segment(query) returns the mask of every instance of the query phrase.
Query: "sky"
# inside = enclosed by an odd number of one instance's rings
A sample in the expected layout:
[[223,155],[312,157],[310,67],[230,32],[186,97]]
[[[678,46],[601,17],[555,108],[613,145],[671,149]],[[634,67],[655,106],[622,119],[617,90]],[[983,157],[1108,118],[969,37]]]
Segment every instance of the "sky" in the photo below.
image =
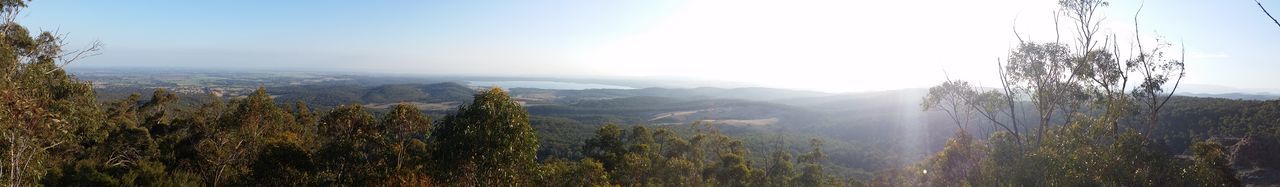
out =
[[[302,70],[393,73],[402,74],[590,78],[596,77],[625,78],[668,77],[753,83],[760,86],[836,92],[852,92],[927,87],[949,78],[968,80],[984,86],[997,84],[996,66],[1018,42],[1015,27],[1023,40],[1050,42],[1070,36],[1064,19],[1055,35],[1053,17],[1057,1],[1011,0],[952,1],[948,0],[884,1],[844,0],[690,0],[600,1],[596,0],[360,1],[73,1],[41,0],[31,2],[18,21],[29,28],[67,33],[74,48],[96,40],[105,43],[103,54],[78,62],[71,67],[137,67]],[[1150,1],[1114,1],[1103,10],[1105,35],[1115,34],[1126,51],[1134,41],[1134,16],[1141,6],[1137,32],[1150,47],[1158,36],[1172,45],[1169,53],[1186,51],[1188,89],[1229,88],[1239,91],[1267,91],[1280,93],[1280,61],[1280,26],[1273,24],[1251,0],[1154,0]],[[1260,0],[1273,12],[1280,11],[1280,0]]]

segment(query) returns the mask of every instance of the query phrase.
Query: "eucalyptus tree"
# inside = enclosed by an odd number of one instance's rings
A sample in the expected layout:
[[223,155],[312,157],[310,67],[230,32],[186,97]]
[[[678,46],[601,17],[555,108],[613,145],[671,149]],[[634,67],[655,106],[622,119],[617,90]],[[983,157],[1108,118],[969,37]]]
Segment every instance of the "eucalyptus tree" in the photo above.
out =
[[420,110],[412,105],[403,103],[395,105],[389,113],[384,116],[381,122],[380,130],[383,135],[382,145],[387,147],[388,151],[382,154],[390,154],[384,156],[390,163],[391,169],[395,172],[410,172],[418,170],[425,170],[427,158],[430,156],[428,139],[431,135],[431,130],[433,126],[430,118],[422,114]]
[[538,148],[538,138],[528,120],[528,113],[521,105],[510,98],[508,93],[499,88],[493,88],[475,95],[472,104],[460,106],[455,113],[445,116],[438,127],[432,134],[432,138],[438,147],[433,153],[434,166],[439,172],[437,179],[450,183],[488,186],[500,184],[513,185],[530,185],[535,167],[535,155]]
[[8,0],[0,2],[0,45],[0,111],[0,157],[4,164],[0,168],[0,185],[25,186],[37,184],[51,168],[68,161],[68,156],[81,154],[85,145],[102,141],[106,136],[103,111],[98,107],[90,84],[76,79],[61,68],[67,64],[96,53],[100,48],[99,42],[85,49],[74,50],[64,49],[66,43],[62,34],[47,32],[40,32],[34,35],[15,21],[28,1],[18,0]]

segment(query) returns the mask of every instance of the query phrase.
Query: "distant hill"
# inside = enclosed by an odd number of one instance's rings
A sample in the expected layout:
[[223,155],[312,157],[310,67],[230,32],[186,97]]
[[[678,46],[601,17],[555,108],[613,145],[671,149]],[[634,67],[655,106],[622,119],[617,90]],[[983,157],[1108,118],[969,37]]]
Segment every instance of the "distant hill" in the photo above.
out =
[[1220,94],[1202,93],[1178,93],[1177,95],[1189,96],[1196,97],[1219,98],[1230,99],[1253,100],[1273,100],[1280,99],[1280,94],[1262,93],[1256,93],[1252,94],[1248,93],[1237,93],[1224,93]]
[[705,122],[735,122],[729,125],[745,125],[768,126],[782,124],[792,125],[806,122],[814,117],[814,112],[802,108],[768,102],[733,99],[699,99],[677,98],[646,96],[598,100],[582,101],[574,104],[558,105],[540,105],[528,107],[529,112],[534,115],[563,117],[583,121],[599,123],[645,124],[688,124],[696,121],[709,120]]
[[[511,95],[518,101],[524,103],[544,144],[538,155],[572,158],[579,157],[582,140],[591,136],[595,128],[603,124],[670,126],[674,130],[689,130],[681,126],[696,122],[712,123],[725,133],[740,137],[752,152],[767,152],[776,141],[788,137],[820,137],[827,143],[832,164],[843,168],[842,172],[867,172],[915,162],[940,150],[956,129],[956,124],[940,112],[922,110],[920,103],[927,90],[923,88],[839,94],[771,88],[724,88],[701,87],[693,88],[596,89],[570,90],[511,88]],[[1194,140],[1212,138],[1238,138],[1251,129],[1263,129],[1276,122],[1280,100],[1256,101],[1277,98],[1273,96],[1246,94],[1180,94],[1194,97],[1178,96],[1171,100],[1161,115],[1160,133],[1171,147],[1184,148]],[[406,102],[413,104],[433,115],[438,115],[469,101],[478,88],[451,82],[426,84],[319,84],[273,87],[266,89],[280,102],[305,101],[319,112],[344,104],[361,104],[376,112],[397,103]],[[133,92],[147,93],[148,89],[100,89],[100,97],[122,98]],[[969,129],[977,134],[988,134],[996,129],[977,119]],[[804,143],[806,139],[795,139],[789,143]],[[1181,153],[1187,150],[1171,149],[1171,153]],[[1024,105],[1020,109],[1030,109]]]
[[797,106],[808,107],[835,112],[845,112],[865,110],[891,106],[898,107],[910,107],[916,110],[922,110],[919,105],[928,90],[921,88],[916,89],[906,89],[874,92],[852,93],[801,98],[795,98],[776,100],[772,102],[782,103]]
[[781,99],[825,96],[832,94],[820,92],[758,87],[736,88],[697,87],[699,88],[655,88],[633,89],[597,89],[575,90],[560,90],[529,88],[512,88],[510,92],[518,97],[533,99],[537,98],[544,102],[563,103],[574,103],[587,100],[600,100],[630,97],[647,96],[678,98],[728,99],[736,99],[758,101],[767,101]]
[[381,104],[405,102],[436,103],[448,102],[463,103],[469,101],[476,90],[472,88],[453,82],[430,84],[392,84],[369,87],[354,85],[306,85],[268,88],[269,93],[278,96],[277,100],[285,102],[302,101],[315,106],[335,106],[345,104]]

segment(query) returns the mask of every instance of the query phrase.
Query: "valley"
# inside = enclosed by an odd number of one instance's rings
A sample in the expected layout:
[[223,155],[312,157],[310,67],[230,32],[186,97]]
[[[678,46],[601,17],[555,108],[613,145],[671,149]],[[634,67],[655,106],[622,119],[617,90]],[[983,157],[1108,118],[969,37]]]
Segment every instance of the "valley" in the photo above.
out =
[[[687,129],[688,125],[698,123],[712,125],[728,135],[742,138],[751,152],[768,152],[777,147],[767,146],[781,143],[790,149],[799,150],[804,147],[804,137],[819,137],[826,142],[833,167],[831,172],[861,179],[870,179],[878,171],[917,162],[943,149],[948,138],[957,129],[942,112],[921,110],[919,103],[926,91],[919,89],[856,93],[828,93],[768,88],[726,88],[704,87],[689,88],[587,89],[557,89],[517,87],[508,89],[513,99],[525,107],[532,116],[531,121],[544,143],[538,153],[539,159],[554,158],[581,159],[580,148],[593,130],[605,124],[632,126],[671,127],[675,129]],[[474,86],[460,82],[433,82],[441,79],[365,75],[358,76],[317,73],[297,75],[265,76],[255,73],[224,73],[217,80],[238,80],[232,81],[209,82],[210,89],[252,89],[256,86],[264,87],[280,104],[304,103],[316,110],[322,111],[345,105],[361,105],[377,115],[385,113],[394,104],[408,103],[433,116],[442,116],[471,101],[472,94],[493,86]],[[1199,129],[1203,132],[1214,132],[1216,127],[1200,126],[1199,121],[1228,121],[1236,112],[1211,114],[1189,111],[1201,117],[1190,119],[1181,112],[1195,109],[1202,104],[1182,104],[1189,102],[1238,103],[1219,110],[1235,110],[1260,101],[1183,97],[1173,100],[1174,112],[1165,116],[1171,120],[1169,128]],[[86,76],[97,85],[118,85],[98,88],[100,96],[120,96],[155,88],[171,89],[162,85],[169,79],[188,79],[171,74],[148,75],[144,73],[132,78],[124,78],[101,75]],[[1240,136],[1232,134],[1186,134],[1181,131],[1169,131],[1170,144],[1187,145],[1196,139]],[[182,107],[192,108],[209,99],[231,99],[240,97],[234,94],[223,94],[177,92],[187,99],[197,99]],[[154,83],[120,87],[119,80]],[[996,130],[977,125],[970,130],[987,134]],[[765,157],[752,157],[753,162],[765,162]],[[103,97],[104,102],[123,98]],[[213,77],[208,75],[195,74],[186,76]],[[136,77],[160,77],[150,79]]]

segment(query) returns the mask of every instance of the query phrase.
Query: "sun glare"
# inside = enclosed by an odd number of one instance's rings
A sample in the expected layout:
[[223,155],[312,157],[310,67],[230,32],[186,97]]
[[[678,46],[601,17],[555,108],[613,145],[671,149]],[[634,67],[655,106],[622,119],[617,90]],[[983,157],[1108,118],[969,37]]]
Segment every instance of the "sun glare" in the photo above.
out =
[[[680,76],[721,80],[731,80],[756,83],[765,86],[839,92],[877,90],[906,87],[924,87],[943,78],[940,72],[944,70],[967,74],[983,75],[988,67],[976,68],[966,64],[988,65],[1008,47],[1004,39],[1013,37],[1007,26],[1019,7],[1053,7],[1035,3],[1003,2],[987,2],[977,3],[942,1],[924,3],[916,2],[818,1],[692,1],[649,29],[586,52],[584,61],[599,72],[627,76]],[[1015,8],[983,8],[988,9],[1010,9],[1015,11],[967,12],[983,6],[1010,6]]]

